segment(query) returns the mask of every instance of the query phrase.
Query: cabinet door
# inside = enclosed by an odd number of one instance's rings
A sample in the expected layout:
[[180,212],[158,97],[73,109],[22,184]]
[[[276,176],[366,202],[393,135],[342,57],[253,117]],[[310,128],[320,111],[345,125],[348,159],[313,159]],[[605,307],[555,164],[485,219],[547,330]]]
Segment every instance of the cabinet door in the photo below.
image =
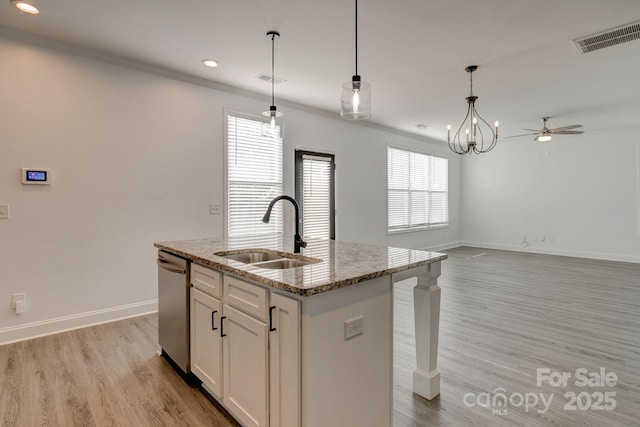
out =
[[191,324],[190,328],[191,342],[191,365],[192,371],[203,383],[210,392],[221,398],[223,397],[222,376],[223,361],[222,346],[222,341],[220,333],[220,324],[222,313],[222,302],[194,288],[191,288]]
[[271,329],[269,338],[270,366],[270,425],[282,427],[297,427],[301,425],[300,409],[301,405],[300,392],[301,388],[300,347],[300,305],[298,301],[272,292],[271,299]]
[[268,346],[267,325],[260,321],[224,303],[224,363],[224,403],[231,413],[246,426],[261,427],[268,427]]

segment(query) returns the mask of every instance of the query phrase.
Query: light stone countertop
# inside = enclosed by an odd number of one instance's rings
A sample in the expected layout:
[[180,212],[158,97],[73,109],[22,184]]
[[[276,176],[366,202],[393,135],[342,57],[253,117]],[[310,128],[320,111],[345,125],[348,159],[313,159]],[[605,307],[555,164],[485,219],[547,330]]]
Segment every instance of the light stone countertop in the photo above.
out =
[[308,296],[355,284],[360,282],[426,265],[446,259],[447,254],[412,249],[389,247],[328,240],[308,240],[308,246],[300,251],[302,256],[321,259],[321,262],[281,270],[261,268],[255,265],[248,264],[213,255],[221,251],[234,251],[241,252],[247,248],[255,248],[266,249],[270,252],[291,252],[293,247],[290,239],[286,239],[282,247],[271,247],[258,244],[254,246],[247,246],[246,242],[238,244],[218,239],[200,239],[158,242],[153,245],[159,249],[190,260],[195,263],[207,266],[251,280],[261,284],[303,296]]

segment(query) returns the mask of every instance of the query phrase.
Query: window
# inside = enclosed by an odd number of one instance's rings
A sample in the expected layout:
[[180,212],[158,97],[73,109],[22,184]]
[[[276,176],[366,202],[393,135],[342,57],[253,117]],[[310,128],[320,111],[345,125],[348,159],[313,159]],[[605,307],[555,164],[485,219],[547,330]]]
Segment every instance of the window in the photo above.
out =
[[295,158],[296,178],[296,198],[302,208],[302,223],[303,227],[302,234],[304,238],[335,239],[335,214],[334,177],[334,155],[296,150]]
[[227,238],[231,247],[282,245],[282,203],[277,203],[272,212],[270,223],[264,224],[261,220],[271,200],[283,192],[283,169],[282,165],[283,145],[279,130],[270,134],[263,132],[263,122],[235,113],[227,113],[226,163],[227,189]]
[[400,149],[388,147],[388,232],[393,232],[444,225],[448,225],[448,159]]

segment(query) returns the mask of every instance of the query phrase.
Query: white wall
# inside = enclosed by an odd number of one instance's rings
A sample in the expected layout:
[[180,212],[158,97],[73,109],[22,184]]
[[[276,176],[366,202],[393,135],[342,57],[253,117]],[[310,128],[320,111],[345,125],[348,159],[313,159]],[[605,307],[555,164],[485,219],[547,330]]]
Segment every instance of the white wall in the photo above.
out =
[[[154,241],[223,236],[222,216],[208,215],[208,204],[223,202],[223,108],[259,115],[267,104],[261,100],[199,86],[7,38],[0,38],[0,94],[0,203],[10,203],[11,219],[0,221],[0,343],[154,310],[157,296]],[[417,248],[455,246],[460,240],[460,161],[456,156],[450,163],[450,190],[451,224],[450,228],[391,236],[386,235],[386,143],[449,156],[445,146],[279,105],[285,115],[285,188],[293,195],[293,147],[329,152],[337,155],[337,239]],[[50,186],[22,186],[18,178],[21,167],[51,167],[54,183]],[[11,293],[26,292],[27,310],[18,316],[10,308]]]
[[[557,136],[549,142],[503,140],[491,153],[463,160],[463,238],[465,244],[477,246],[623,261],[640,262],[640,140],[637,130],[598,132],[592,131],[587,127],[581,136]],[[520,245],[525,235],[529,244],[526,248]],[[540,235],[546,235],[545,241],[540,241]]]

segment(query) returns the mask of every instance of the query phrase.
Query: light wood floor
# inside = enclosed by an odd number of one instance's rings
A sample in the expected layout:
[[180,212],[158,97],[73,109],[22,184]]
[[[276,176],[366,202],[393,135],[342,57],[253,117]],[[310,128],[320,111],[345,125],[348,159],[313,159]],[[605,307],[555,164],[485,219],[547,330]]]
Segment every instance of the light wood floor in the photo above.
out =
[[[443,262],[439,284],[442,290],[439,359],[441,374],[441,396],[429,402],[410,393],[411,373],[414,366],[411,286],[397,283],[395,305],[394,426],[591,426],[598,427],[640,426],[640,264],[621,263],[471,248],[459,248],[447,251],[449,258]],[[492,415],[491,408],[466,406],[463,400],[466,393],[491,393],[501,387],[510,398],[514,393],[542,393],[547,400],[554,393],[549,411],[542,414],[543,404],[525,411],[524,407],[507,406],[507,415]],[[566,392],[600,393],[605,391],[614,392],[617,406],[614,410],[564,410]],[[575,387],[575,370],[584,367],[590,372],[603,368],[618,375],[616,387]],[[536,371],[539,367],[572,374],[566,387],[536,386]]]
[[[449,250],[439,282],[442,289],[439,366],[442,373],[441,396],[429,402],[411,393],[411,373],[414,367],[412,284],[409,280],[395,285],[394,426],[640,426],[640,265],[469,248]],[[205,396],[182,381],[163,358],[157,356],[157,316],[149,315],[0,347],[0,426],[235,426]],[[615,391],[616,408],[612,410],[565,410],[567,392],[596,394]],[[590,372],[603,368],[619,377],[614,387],[576,387],[574,374],[577,368],[585,368]],[[516,403],[499,409],[507,410],[505,415],[492,414],[492,408],[465,405],[483,393],[493,396],[499,389]],[[536,386],[536,371],[540,368],[573,373],[566,387]],[[553,394],[549,411],[542,413],[544,406],[541,402],[527,411],[519,403],[517,393],[543,395],[546,400]]]

